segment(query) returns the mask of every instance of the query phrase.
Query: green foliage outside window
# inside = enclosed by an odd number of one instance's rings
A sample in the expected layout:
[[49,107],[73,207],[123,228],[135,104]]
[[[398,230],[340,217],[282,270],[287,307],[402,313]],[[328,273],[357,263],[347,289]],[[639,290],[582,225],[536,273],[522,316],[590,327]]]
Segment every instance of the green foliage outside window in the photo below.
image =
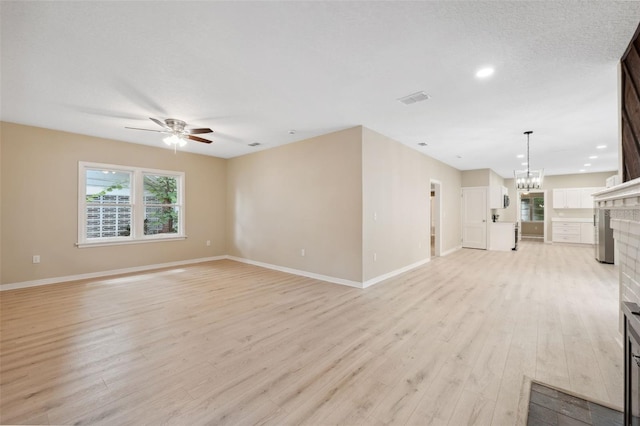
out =
[[540,222],[544,221],[544,197],[530,196],[523,196],[521,199],[520,210],[521,208],[520,215],[521,221],[526,222],[532,221],[536,222]]
[[177,190],[177,179],[174,177],[150,175],[144,175],[144,201],[146,206],[145,211],[145,227],[144,231],[145,235],[164,233],[176,233],[178,224],[178,212],[174,204],[176,204],[178,195]]

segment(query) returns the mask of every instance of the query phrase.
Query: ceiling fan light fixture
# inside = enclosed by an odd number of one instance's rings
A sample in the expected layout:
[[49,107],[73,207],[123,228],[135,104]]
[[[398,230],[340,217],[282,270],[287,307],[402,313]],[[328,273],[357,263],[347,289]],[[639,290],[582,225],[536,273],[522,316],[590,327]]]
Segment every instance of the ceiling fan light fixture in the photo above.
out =
[[183,147],[187,145],[187,140],[210,144],[212,141],[194,135],[198,134],[213,133],[213,131],[209,128],[193,128],[187,129],[185,121],[174,119],[165,119],[164,122],[158,119],[150,117],[152,121],[164,129],[162,130],[149,129],[133,127],[124,127],[128,129],[150,131],[169,135],[163,139],[164,143],[169,146],[178,147]]
[[187,141],[183,138],[177,135],[173,134],[169,136],[164,138],[163,141],[166,145],[171,146],[177,146],[184,147],[187,143]]

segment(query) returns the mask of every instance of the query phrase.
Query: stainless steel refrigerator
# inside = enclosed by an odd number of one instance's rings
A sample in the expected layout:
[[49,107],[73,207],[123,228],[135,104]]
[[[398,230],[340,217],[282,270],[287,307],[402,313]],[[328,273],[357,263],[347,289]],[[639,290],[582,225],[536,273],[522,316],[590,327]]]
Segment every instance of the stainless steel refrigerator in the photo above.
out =
[[596,252],[595,257],[600,262],[614,264],[614,244],[613,231],[610,226],[610,209],[597,209],[594,215],[595,248]]

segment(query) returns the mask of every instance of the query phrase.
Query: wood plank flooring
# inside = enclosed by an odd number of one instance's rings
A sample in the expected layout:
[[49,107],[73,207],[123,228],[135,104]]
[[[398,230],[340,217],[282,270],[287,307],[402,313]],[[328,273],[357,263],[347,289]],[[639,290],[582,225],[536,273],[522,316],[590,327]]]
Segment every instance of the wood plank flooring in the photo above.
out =
[[525,376],[618,407],[622,406],[622,351],[618,323],[617,268],[595,262],[591,247],[523,242],[516,253],[462,250],[364,290],[331,284],[230,261],[219,261],[129,275],[0,292],[0,424],[125,424],[414,425],[524,425],[523,401]]

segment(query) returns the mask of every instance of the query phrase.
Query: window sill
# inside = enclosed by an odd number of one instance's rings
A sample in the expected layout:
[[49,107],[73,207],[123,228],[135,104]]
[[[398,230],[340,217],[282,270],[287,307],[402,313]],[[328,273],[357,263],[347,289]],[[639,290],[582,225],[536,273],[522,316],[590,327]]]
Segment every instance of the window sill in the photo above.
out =
[[185,236],[172,236],[170,237],[158,237],[143,239],[134,240],[108,241],[99,241],[91,242],[75,243],[76,247],[80,248],[101,247],[108,246],[125,245],[140,244],[173,241],[184,240],[188,238]]

